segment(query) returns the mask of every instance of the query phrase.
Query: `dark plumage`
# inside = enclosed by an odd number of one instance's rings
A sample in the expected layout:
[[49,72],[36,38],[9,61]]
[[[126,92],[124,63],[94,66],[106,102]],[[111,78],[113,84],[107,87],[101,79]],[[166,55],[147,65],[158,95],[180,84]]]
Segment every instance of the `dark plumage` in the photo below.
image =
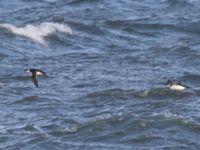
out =
[[25,69],[25,71],[29,72],[33,73],[32,74],[31,78],[33,83],[34,83],[36,87],[39,87],[38,83],[37,76],[40,75],[46,76],[46,73],[41,70],[37,69]]
[[182,83],[170,80],[167,80],[166,85],[170,90],[174,90],[181,91],[187,89],[185,88],[190,88],[187,86],[182,84]]

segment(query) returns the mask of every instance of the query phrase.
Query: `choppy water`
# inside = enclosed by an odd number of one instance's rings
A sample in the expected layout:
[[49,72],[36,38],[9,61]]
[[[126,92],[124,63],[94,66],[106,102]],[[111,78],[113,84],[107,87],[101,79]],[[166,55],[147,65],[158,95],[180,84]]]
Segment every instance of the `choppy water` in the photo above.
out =
[[[0,124],[0,149],[13,150],[20,149],[52,149],[56,150],[67,149],[90,149],[94,150],[105,149],[174,149],[179,150],[200,149],[200,58],[200,0],[118,0],[114,1],[98,0],[15,0],[11,1],[1,0],[0,7]],[[194,89],[183,92],[175,92],[167,90],[164,86],[166,79],[175,79],[183,82]],[[39,88],[34,87],[29,75],[23,70],[30,67],[43,69],[48,74],[48,78],[39,78]]]

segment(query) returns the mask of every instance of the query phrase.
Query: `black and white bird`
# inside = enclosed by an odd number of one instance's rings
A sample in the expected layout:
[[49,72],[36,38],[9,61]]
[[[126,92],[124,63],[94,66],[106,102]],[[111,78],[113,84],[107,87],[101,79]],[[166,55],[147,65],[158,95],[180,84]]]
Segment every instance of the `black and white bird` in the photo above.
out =
[[170,90],[181,91],[185,90],[186,89],[190,87],[187,86],[182,84],[182,83],[170,80],[167,80],[166,85]]
[[42,75],[46,77],[47,77],[46,73],[44,71],[37,69],[26,69],[23,71],[31,72],[32,74],[31,78],[33,83],[34,83],[36,87],[38,87],[38,83],[37,76]]

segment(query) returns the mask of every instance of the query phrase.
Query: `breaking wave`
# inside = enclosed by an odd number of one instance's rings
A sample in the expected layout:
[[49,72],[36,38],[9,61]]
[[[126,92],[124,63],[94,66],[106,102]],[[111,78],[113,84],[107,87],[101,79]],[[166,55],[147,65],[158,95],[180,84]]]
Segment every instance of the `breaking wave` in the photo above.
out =
[[45,22],[38,25],[33,25],[29,24],[23,27],[18,27],[14,25],[5,23],[0,24],[0,28],[3,28],[15,34],[26,37],[32,40],[37,43],[39,43],[43,45],[46,43],[44,37],[45,37],[56,32],[61,32],[67,34],[72,34],[72,30],[71,29],[68,25],[64,24],[55,23],[51,22]]

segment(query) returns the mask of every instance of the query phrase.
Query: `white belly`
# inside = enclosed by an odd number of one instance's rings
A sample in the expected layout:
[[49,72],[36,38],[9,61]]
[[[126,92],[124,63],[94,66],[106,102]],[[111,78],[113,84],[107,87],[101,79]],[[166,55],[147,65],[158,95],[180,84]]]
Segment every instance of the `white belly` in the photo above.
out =
[[171,85],[173,86],[169,87],[170,90],[174,90],[181,91],[186,89],[186,87],[179,85]]
[[37,72],[37,75],[44,75],[40,72]]

